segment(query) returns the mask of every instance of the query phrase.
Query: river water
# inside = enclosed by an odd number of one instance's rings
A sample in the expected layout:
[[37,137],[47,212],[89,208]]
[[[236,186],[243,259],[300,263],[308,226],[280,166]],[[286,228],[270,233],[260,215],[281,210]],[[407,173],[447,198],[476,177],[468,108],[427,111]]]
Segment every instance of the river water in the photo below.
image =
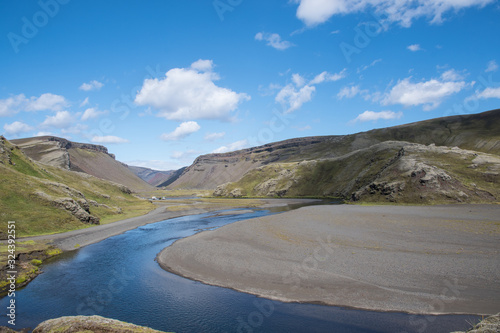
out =
[[[171,332],[426,332],[448,332],[456,330],[464,330],[469,327],[468,323],[477,321],[477,316],[417,316],[400,313],[383,313],[309,304],[284,303],[265,299],[228,289],[206,285],[180,277],[162,270],[154,259],[161,250],[178,239],[192,235],[203,230],[214,229],[236,221],[276,213],[264,210],[257,210],[252,213],[229,216],[216,216],[212,213],[182,217],[147,225],[58,257],[51,260],[42,266],[44,273],[40,275],[25,288],[16,292],[16,329],[35,327],[41,322],[55,317],[81,315],[98,315]],[[7,326],[6,308],[9,301],[8,296],[0,300],[1,316],[0,325]]]

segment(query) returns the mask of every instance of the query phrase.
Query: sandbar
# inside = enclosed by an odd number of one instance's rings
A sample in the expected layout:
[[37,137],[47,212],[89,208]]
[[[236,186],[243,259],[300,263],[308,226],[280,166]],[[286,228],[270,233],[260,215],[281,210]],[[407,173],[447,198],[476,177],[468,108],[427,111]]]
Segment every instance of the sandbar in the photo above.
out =
[[173,273],[208,284],[229,288],[271,299],[287,302],[305,302],[379,311],[393,311],[423,314],[495,314],[500,310],[500,205],[390,206],[324,205],[304,207],[293,211],[237,222],[212,231],[205,231],[177,241],[158,254],[157,259],[162,268]]

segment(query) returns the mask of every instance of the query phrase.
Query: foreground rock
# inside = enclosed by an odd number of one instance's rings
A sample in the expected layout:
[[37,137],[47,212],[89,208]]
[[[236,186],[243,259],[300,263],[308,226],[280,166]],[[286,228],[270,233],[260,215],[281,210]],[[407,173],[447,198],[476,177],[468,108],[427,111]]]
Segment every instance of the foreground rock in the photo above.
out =
[[499,264],[500,244],[500,205],[421,206],[367,206],[341,205],[306,207],[290,212],[239,222],[211,231],[207,231],[178,241],[158,254],[157,260],[164,269],[183,276],[209,284],[226,287],[276,300],[317,303],[373,310],[434,314],[450,313],[493,314],[500,308],[500,268]]
[[48,320],[42,323],[36,327],[33,333],[39,333],[62,332],[68,333],[87,332],[112,333],[116,332],[133,333],[137,332],[154,333],[159,333],[163,332],[146,327],[140,326],[98,316],[76,316],[74,317],[64,317]]

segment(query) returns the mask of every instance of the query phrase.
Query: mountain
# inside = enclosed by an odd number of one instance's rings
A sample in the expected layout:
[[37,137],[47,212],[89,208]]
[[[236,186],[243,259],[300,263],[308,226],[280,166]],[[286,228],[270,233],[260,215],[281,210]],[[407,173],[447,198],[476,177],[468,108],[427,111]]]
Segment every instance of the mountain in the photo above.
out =
[[143,167],[131,166],[127,166],[134,174],[151,185],[157,187],[166,182],[170,179],[176,174],[177,170],[163,171],[155,170]]
[[[54,233],[83,228],[93,224],[107,223],[111,221],[144,214],[152,209],[151,204],[134,196],[128,187],[81,172],[77,172],[36,161],[27,156],[22,149],[0,135],[0,215],[3,221],[16,221],[16,235],[20,237]],[[0,239],[5,239],[7,234],[7,223],[1,223],[0,228]],[[53,149],[53,157],[62,156],[61,150]],[[42,151],[40,156],[47,156]]]
[[[211,154],[198,157],[169,188],[187,188],[216,189],[214,195],[227,196],[338,196],[349,200],[417,202],[451,201],[488,202],[498,200],[498,175],[500,148],[500,109],[477,114],[445,117],[393,127],[373,130],[352,135],[311,137],[293,139],[223,154]],[[424,183],[426,193],[421,192]]]
[[12,143],[20,147],[27,156],[34,160],[46,164],[63,168],[67,170],[83,172],[96,177],[125,185],[133,191],[142,191],[154,189],[153,187],[135,174],[125,165],[116,160],[114,155],[109,153],[107,148],[103,146],[90,144],[72,142],[66,139],[50,136],[38,137],[12,140]]

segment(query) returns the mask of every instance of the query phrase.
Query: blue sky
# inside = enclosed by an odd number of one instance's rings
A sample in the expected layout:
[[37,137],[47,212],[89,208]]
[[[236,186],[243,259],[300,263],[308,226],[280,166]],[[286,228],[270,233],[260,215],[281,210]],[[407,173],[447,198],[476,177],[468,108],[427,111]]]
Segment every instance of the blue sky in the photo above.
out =
[[296,137],[347,134],[444,116],[482,112],[499,107],[500,93],[500,2],[492,0],[417,0],[404,2],[393,0],[293,0],[287,1],[231,0],[200,1],[196,0],[140,1],[49,0],[28,1],[2,0],[0,6],[0,133],[11,139],[41,135],[56,135],[75,141],[103,144],[123,162],[165,170],[187,166],[200,154],[223,152]]

